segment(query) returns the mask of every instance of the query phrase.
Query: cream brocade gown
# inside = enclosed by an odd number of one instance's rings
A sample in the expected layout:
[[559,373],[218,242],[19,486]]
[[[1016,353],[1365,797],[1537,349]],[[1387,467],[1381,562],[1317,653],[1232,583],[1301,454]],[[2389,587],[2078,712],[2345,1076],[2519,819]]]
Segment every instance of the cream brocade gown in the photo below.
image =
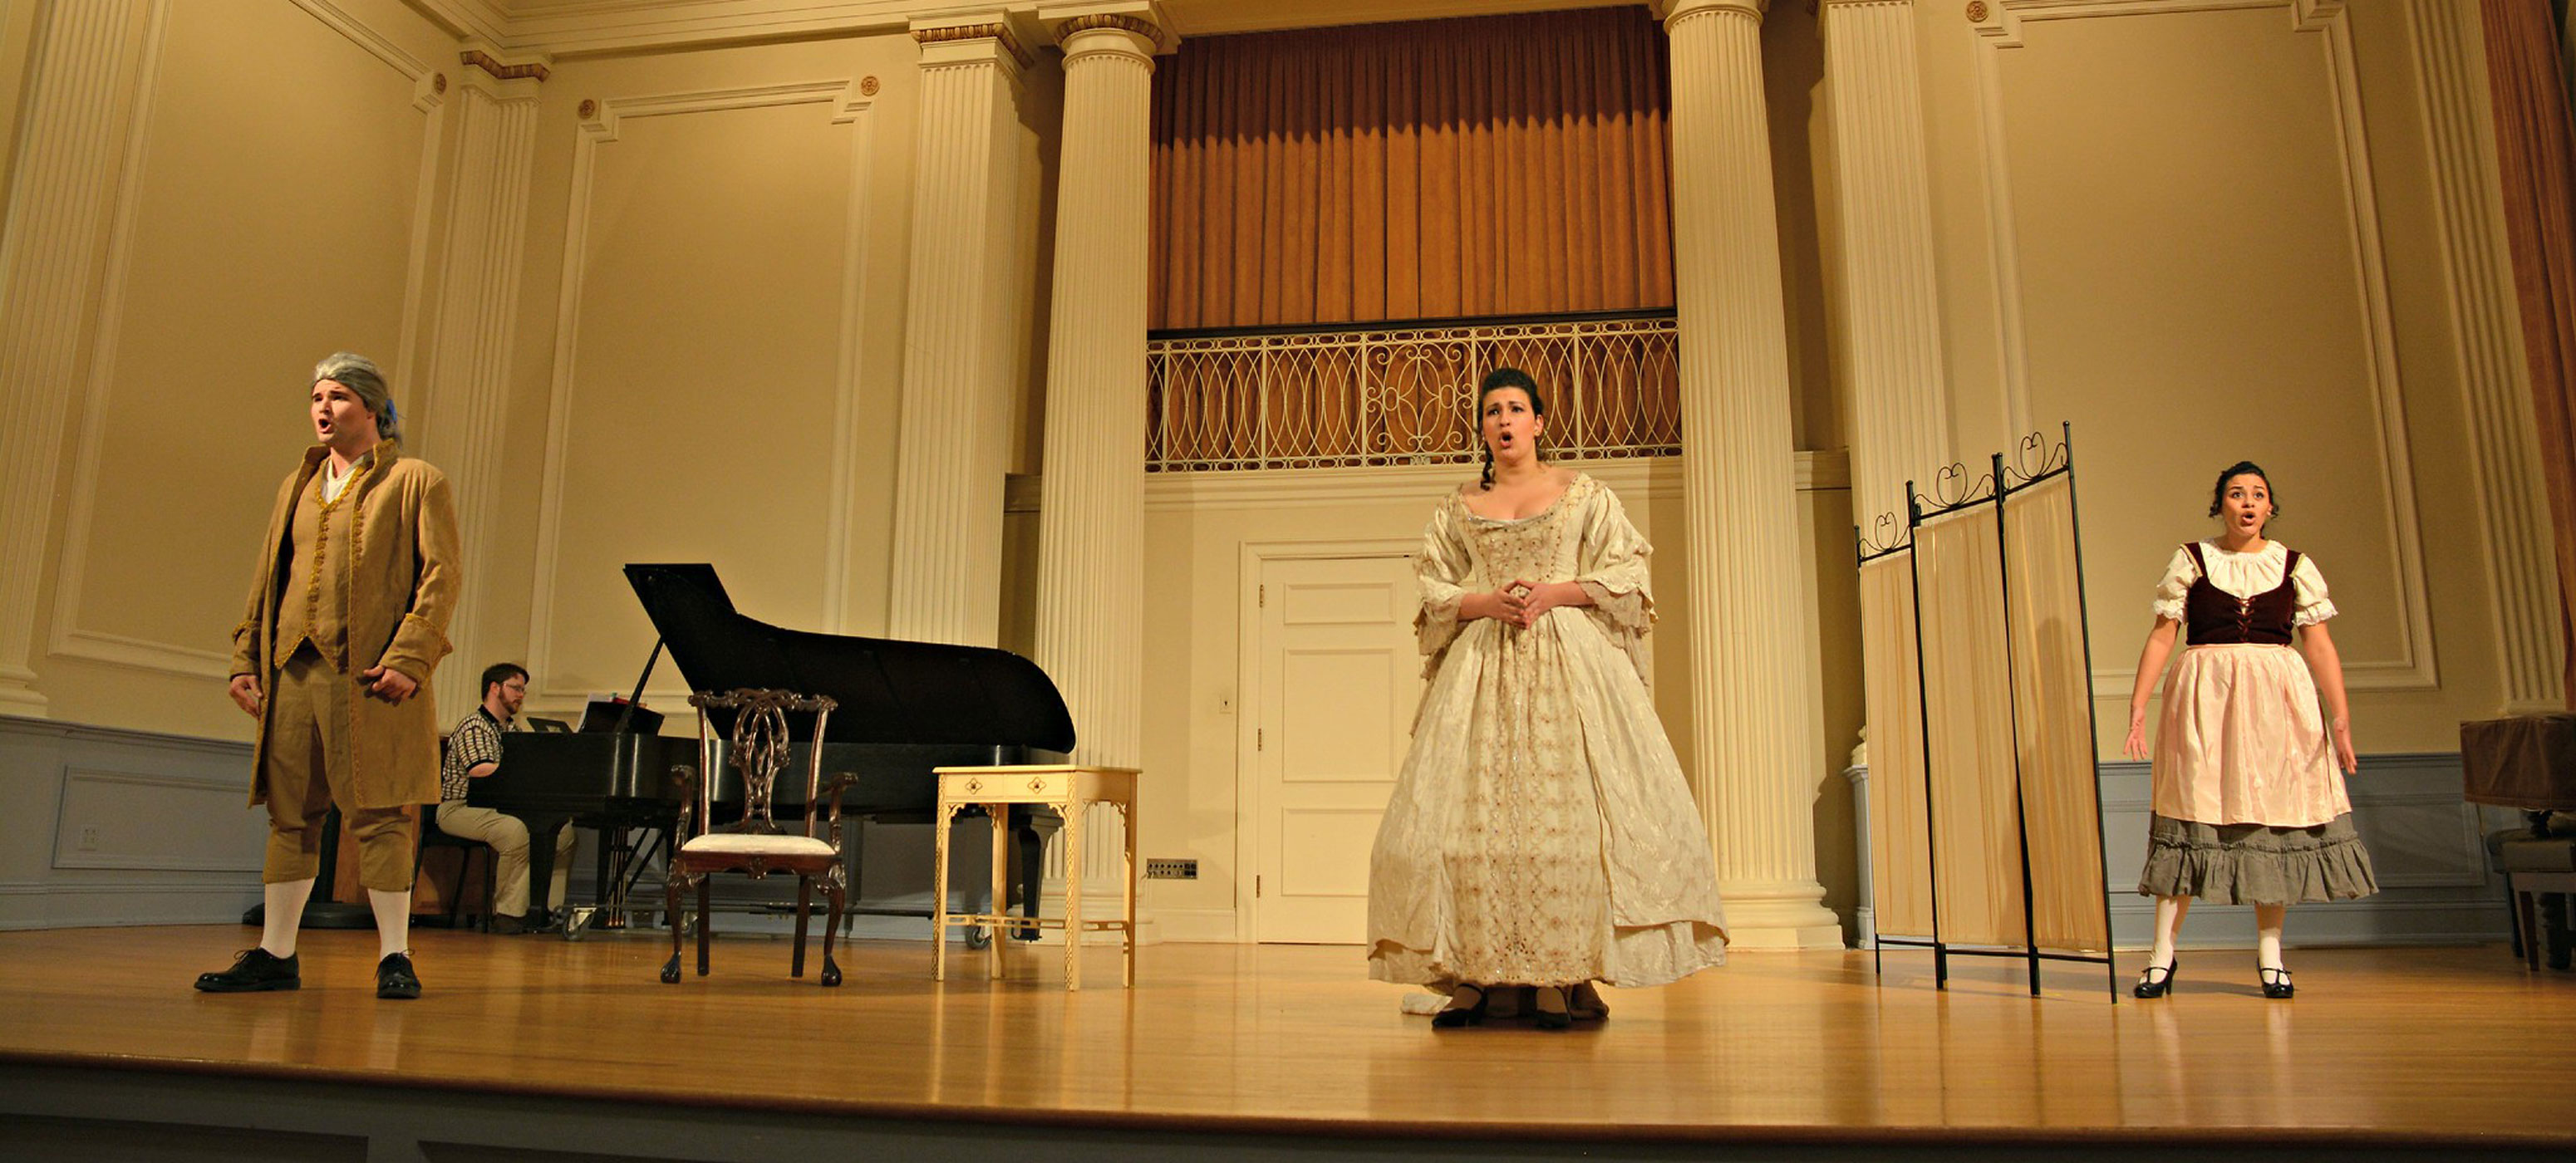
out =
[[[1371,860],[1369,931],[1372,978],[1444,987],[1457,982],[1564,986],[1594,980],[1621,987],[1660,985],[1723,961],[1726,940],[1710,845],[1683,773],[1648,696],[1645,640],[1652,618],[1645,543],[1609,489],[1580,474],[1557,502],[1538,516],[1513,520],[1477,517],[1454,491],[1436,509],[1415,564],[1423,601],[1416,623],[1427,680],[1409,751],[1376,838]],[[1581,583],[1597,605],[1551,609],[1526,631],[1491,619],[1458,621],[1460,599],[1521,579]]]

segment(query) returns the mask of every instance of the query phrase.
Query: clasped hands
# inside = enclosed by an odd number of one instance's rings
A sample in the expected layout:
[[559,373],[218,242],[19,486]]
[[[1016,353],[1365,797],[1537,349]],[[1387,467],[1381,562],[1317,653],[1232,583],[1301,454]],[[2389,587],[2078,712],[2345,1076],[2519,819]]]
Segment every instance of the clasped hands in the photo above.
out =
[[1472,617],[1485,617],[1524,629],[1531,627],[1541,615],[1551,609],[1576,603],[1569,599],[1568,591],[1580,592],[1579,586],[1572,582],[1535,583],[1524,579],[1516,579],[1492,592],[1470,595],[1468,600],[1475,607],[1464,611]]

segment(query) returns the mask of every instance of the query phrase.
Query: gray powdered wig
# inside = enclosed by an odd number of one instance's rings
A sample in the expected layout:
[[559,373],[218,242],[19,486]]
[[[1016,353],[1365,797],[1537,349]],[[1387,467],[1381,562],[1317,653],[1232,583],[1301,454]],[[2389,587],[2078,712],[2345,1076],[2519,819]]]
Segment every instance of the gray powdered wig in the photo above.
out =
[[380,437],[385,440],[400,439],[399,417],[386,383],[377,365],[366,357],[351,352],[337,352],[320,361],[314,369],[313,382],[328,380],[340,383],[356,395],[376,418]]

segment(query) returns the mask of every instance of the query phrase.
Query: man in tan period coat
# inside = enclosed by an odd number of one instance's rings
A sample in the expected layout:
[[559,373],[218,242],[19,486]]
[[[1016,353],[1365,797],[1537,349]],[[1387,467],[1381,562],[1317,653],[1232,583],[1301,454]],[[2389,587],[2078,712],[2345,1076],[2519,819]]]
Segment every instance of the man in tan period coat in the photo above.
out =
[[279,488],[263,540],[245,619],[235,628],[230,695],[259,722],[251,803],[269,808],[270,834],[263,866],[265,917],[262,941],[227,970],[200,975],[196,988],[215,993],[299,988],[295,943],[302,910],[317,877],[324,818],[335,802],[360,848],[360,870],[380,932],[379,997],[415,998],[421,989],[407,953],[414,830],[407,806],[438,801],[438,719],[428,685],[438,661],[451,650],[445,632],[461,586],[458,534],[450,485],[437,469],[399,451],[399,419],[379,371],[365,358],[341,352],[316,366],[310,413],[318,442]]

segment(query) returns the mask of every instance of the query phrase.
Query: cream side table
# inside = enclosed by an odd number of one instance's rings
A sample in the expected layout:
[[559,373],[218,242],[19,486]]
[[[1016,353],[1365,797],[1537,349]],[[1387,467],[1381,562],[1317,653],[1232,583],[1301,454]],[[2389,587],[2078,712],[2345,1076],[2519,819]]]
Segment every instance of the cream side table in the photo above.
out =
[[[1001,978],[1003,949],[1012,930],[1062,929],[1065,935],[1067,989],[1079,990],[1082,937],[1088,931],[1118,930],[1123,938],[1123,986],[1132,988],[1134,979],[1137,842],[1135,800],[1139,769],[1060,764],[934,768],[939,783],[935,835],[934,979],[944,981],[949,928],[984,925],[992,932],[987,951],[989,977]],[[1044,805],[1056,808],[1063,818],[1065,908],[1062,919],[1042,919],[1037,901],[1028,902],[1030,917],[1008,915],[1008,822],[1010,805]],[[955,814],[968,807],[983,807],[994,824],[991,913],[953,913],[948,910],[949,830]],[[1124,838],[1121,867],[1121,908],[1118,919],[1085,921],[1083,913],[1083,822],[1087,807],[1099,803],[1114,804],[1122,815]]]

